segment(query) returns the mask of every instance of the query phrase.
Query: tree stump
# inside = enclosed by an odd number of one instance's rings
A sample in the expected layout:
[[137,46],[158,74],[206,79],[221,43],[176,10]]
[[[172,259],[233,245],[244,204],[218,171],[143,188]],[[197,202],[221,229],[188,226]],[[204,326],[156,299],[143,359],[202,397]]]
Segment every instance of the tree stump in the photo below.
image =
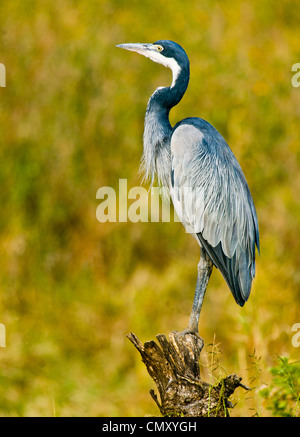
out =
[[131,332],[127,336],[139,352],[150,376],[155,381],[160,397],[160,402],[153,389],[149,392],[157,405],[162,415],[166,417],[229,417],[228,409],[233,407],[228,399],[239,386],[248,390],[250,389],[241,383],[241,378],[234,374],[227,376],[214,386],[201,380],[199,361],[201,351],[204,345],[203,340],[194,334],[174,331],[169,334],[169,340],[162,334],[156,335],[159,345],[154,340],[143,343]]

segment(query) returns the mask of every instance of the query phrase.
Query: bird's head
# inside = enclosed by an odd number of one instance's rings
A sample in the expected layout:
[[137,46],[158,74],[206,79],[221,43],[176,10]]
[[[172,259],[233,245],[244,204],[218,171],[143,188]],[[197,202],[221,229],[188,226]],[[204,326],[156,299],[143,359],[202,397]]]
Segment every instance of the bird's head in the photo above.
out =
[[184,70],[188,76],[189,74],[189,60],[183,48],[178,44],[172,41],[168,40],[160,40],[153,43],[133,43],[123,44],[117,45],[117,47],[136,52],[144,56],[149,58],[153,61],[163,65],[171,69],[173,74],[173,81],[171,87],[173,87],[181,71]]

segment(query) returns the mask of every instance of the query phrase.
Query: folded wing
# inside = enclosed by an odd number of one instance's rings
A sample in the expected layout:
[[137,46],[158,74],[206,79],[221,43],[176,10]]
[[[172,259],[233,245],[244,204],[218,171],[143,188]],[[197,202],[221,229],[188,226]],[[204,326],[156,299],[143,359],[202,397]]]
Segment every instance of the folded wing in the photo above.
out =
[[216,267],[220,270],[228,285],[237,303],[242,306],[249,297],[252,281],[255,275],[255,245],[259,248],[259,237],[257,216],[250,192],[242,170],[227,143],[211,124],[199,118],[190,118],[184,120],[175,126],[172,134],[171,145],[172,170],[171,175],[171,194],[175,209],[180,219],[188,232],[196,235],[202,247],[206,250]]

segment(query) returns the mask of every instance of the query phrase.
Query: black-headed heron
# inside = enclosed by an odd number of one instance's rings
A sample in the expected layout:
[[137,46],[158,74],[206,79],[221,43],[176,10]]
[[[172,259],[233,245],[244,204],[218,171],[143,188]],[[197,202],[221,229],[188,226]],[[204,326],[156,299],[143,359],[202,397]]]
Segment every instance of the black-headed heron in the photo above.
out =
[[257,216],[251,194],[243,172],[234,155],[225,140],[211,124],[200,118],[186,118],[172,127],[169,121],[169,111],[180,102],[188,86],[190,73],[188,57],[182,47],[176,43],[168,40],[161,40],[151,44],[120,44],[118,47],[139,53],[171,69],[173,74],[172,84],[168,87],[158,87],[150,98],[147,106],[143,139],[144,145],[142,167],[146,176],[152,180],[156,176],[160,184],[169,188],[174,207],[180,219],[188,232],[193,234],[199,243],[201,251],[195,295],[191,314],[187,331],[198,333],[199,316],[204,296],[213,266],[219,269],[228,285],[237,303],[242,307],[247,300],[251,290],[252,281],[255,275],[255,246],[259,249],[259,236]]

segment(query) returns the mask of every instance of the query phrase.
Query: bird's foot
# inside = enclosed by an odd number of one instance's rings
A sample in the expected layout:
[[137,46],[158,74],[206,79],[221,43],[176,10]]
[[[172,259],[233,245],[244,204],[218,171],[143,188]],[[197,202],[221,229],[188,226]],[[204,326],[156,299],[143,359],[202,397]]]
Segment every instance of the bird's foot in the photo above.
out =
[[187,335],[192,335],[199,339],[203,341],[203,340],[200,336],[198,332],[198,329],[194,329],[187,327],[189,328],[184,329],[184,330],[180,332],[179,331],[177,335],[184,338]]
[[185,348],[198,351],[199,355],[204,346],[204,341],[200,336],[197,330],[192,329],[188,327],[189,328],[187,328],[180,332],[177,331],[172,333],[174,337],[175,342],[179,345],[185,350]]

